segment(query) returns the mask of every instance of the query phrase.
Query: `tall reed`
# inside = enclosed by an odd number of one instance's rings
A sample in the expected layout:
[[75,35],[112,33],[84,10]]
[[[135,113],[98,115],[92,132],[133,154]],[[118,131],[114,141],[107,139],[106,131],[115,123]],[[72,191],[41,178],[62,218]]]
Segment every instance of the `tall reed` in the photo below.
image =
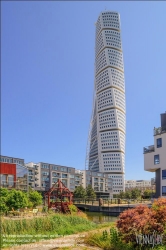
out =
[[65,235],[71,234],[83,231],[87,231],[95,228],[96,224],[84,218],[75,215],[71,215],[53,214],[55,215],[50,215],[46,217],[27,219],[10,220],[2,219],[0,227],[1,227],[1,234],[3,238],[1,243],[1,247],[7,246],[11,246],[13,244],[20,244],[34,242],[38,241],[42,239],[47,239],[59,237]]

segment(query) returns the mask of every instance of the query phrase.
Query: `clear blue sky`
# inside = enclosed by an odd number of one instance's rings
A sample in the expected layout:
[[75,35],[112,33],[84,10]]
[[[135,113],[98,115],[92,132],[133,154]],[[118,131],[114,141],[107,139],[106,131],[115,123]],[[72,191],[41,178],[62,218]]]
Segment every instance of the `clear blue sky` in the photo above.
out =
[[2,1],[1,6],[1,69],[2,101],[1,114],[2,118],[1,127],[1,154],[16,157],[24,158],[26,162],[32,161],[37,162],[41,161],[74,167],[78,169],[84,169],[89,125],[91,115],[94,79],[94,69],[95,23],[100,12],[106,9],[120,12],[121,19],[122,40],[124,57],[126,93],[126,179],[149,179],[155,175],[144,171],[143,158],[143,146],[153,145],[153,126],[160,126],[160,113],[166,112],[166,65],[165,61],[166,55],[166,27],[166,2],[123,1],[107,2],[99,1],[87,2],[56,2],[38,1],[34,2],[28,1],[9,2]]

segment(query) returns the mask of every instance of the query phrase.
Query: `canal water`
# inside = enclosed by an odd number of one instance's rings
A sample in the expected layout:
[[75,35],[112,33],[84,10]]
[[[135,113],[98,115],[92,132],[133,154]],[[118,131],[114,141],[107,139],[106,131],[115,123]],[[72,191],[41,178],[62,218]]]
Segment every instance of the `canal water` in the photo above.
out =
[[92,212],[84,211],[84,214],[85,212],[89,220],[94,222],[97,223],[113,222],[117,221],[118,217],[106,215],[102,213],[96,212]]

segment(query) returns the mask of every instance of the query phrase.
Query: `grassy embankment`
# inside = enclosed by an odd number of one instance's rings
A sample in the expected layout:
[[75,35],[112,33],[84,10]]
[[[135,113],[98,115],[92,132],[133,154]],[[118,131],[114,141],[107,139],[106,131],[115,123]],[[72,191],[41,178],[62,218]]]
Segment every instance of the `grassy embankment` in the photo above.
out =
[[1,223],[1,246],[2,248],[29,243],[36,242],[41,240],[45,240],[54,239],[65,235],[69,235],[81,232],[88,231],[98,228],[102,228],[102,227],[111,225],[111,223],[104,224],[102,225],[98,225],[92,222],[87,219],[85,214],[82,213],[80,216],[76,215],[72,215],[54,214],[48,215],[45,217],[43,217],[28,219],[25,218],[16,220],[7,220],[2,218]]
[[[157,250],[166,250],[166,245],[157,245],[153,246],[149,244],[144,246],[138,245],[137,246],[132,244],[133,243],[127,243],[121,240],[118,236],[117,232],[116,227],[111,227],[109,232],[105,230],[103,232],[89,233],[84,239],[84,243],[90,246],[96,246],[104,250],[148,250],[152,249]],[[65,247],[64,250],[71,250],[72,248],[65,249]],[[62,250],[63,250],[63,248],[61,249]]]

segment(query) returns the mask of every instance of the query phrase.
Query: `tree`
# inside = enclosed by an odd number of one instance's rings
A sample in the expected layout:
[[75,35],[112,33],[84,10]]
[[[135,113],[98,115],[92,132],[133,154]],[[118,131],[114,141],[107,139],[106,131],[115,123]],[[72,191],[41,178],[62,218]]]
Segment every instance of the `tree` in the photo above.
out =
[[8,189],[4,188],[0,188],[0,213],[4,213],[4,212],[8,211],[8,207],[7,207],[6,203],[9,193]]
[[139,198],[141,194],[141,190],[137,189],[139,188],[135,188],[131,190],[131,195],[132,199],[138,199]]
[[132,196],[131,191],[126,191],[125,194],[125,198],[127,199],[131,199]]
[[154,195],[154,191],[149,189],[145,189],[147,190],[144,190],[143,194],[143,198],[146,199],[147,199],[153,196]]
[[25,193],[24,192],[13,189],[13,190],[10,191],[8,196],[7,197],[6,204],[9,208],[10,211],[13,207],[13,209],[17,209],[27,207],[28,203],[28,199]]
[[74,198],[83,198],[83,200],[86,196],[86,191],[81,184],[80,186],[76,187],[76,189],[74,191]]
[[96,197],[96,195],[91,185],[89,184],[86,188],[86,194],[87,198],[90,198],[95,199]]
[[42,203],[42,196],[39,192],[32,190],[31,190],[28,195],[29,202],[34,206],[32,207],[36,207],[37,205],[41,205]]
[[5,197],[0,197],[0,215],[2,213],[6,213],[4,212],[8,211],[8,207],[6,205],[6,201]]
[[118,198],[122,198],[121,199],[125,198],[125,193],[122,191],[121,190],[118,196]]
[[0,188],[0,196],[3,197],[7,197],[9,194],[9,192],[7,188]]

